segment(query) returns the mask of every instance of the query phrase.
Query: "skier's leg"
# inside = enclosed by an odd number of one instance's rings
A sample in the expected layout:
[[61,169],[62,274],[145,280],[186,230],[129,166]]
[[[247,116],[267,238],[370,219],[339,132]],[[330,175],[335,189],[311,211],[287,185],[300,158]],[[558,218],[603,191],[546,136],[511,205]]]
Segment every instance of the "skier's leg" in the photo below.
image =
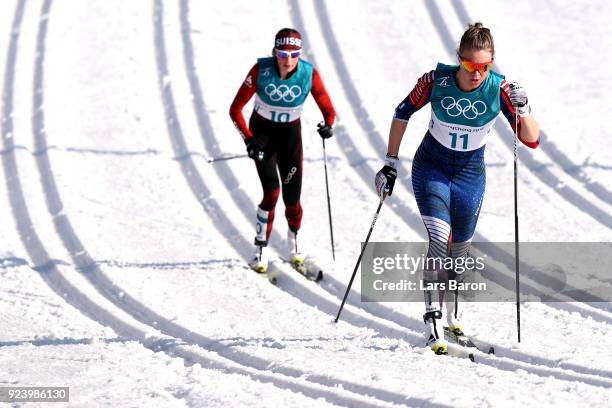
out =
[[279,196],[278,177],[276,173],[276,165],[275,156],[265,161],[256,163],[257,170],[263,189],[263,198],[256,210],[255,227],[256,233],[254,241],[255,246],[253,255],[249,263],[252,269],[261,273],[266,272],[269,258],[266,249],[273,224],[274,218],[275,206]]
[[[427,287],[448,281],[444,265],[444,260],[448,255],[448,247],[450,236],[450,225],[442,219],[428,216],[422,216],[430,238],[429,243],[425,266],[423,272],[423,284]],[[425,304],[425,313],[423,317],[425,324],[427,325],[429,337],[427,343],[436,353],[442,353],[446,352],[446,344],[443,329],[437,321],[442,318],[441,306],[445,296],[445,290],[432,289],[434,290],[425,290],[424,294]]]
[[271,233],[275,214],[275,207],[279,194],[280,190],[277,186],[276,188],[270,188],[264,191],[264,196],[257,209],[256,236],[255,240],[265,246],[267,245],[267,242]]
[[[446,273],[443,266],[444,260],[448,255],[448,247],[451,234],[450,219],[450,184],[447,176],[437,163],[425,152],[422,144],[416,153],[412,168],[412,183],[415,196],[421,215],[429,236],[429,245],[426,263],[423,272],[423,281],[425,285],[440,283],[446,281]],[[429,338],[427,344],[437,353],[445,353],[447,348],[442,327],[436,322],[442,317],[441,304],[444,298],[444,291],[434,290],[426,290],[424,294],[425,300],[425,309],[424,320],[428,328]]]
[[273,226],[275,206],[280,192],[279,181],[276,166],[276,154],[262,162],[256,162],[257,171],[263,190],[263,197],[257,209],[257,216],[256,231],[257,233],[256,240],[265,246],[269,238]]
[[[459,302],[460,298],[458,289],[453,291],[448,291],[445,295],[445,300],[449,330],[458,335],[462,335],[464,334],[462,325],[459,318]],[[454,263],[458,263],[457,259],[465,258],[467,256],[471,239],[461,242],[455,242],[453,236],[453,240],[451,243],[451,250],[450,254],[454,261]],[[458,282],[463,282],[465,271],[458,268],[455,270],[448,271],[448,280],[455,280]]]
[[298,245],[297,234],[301,226],[302,215],[303,213],[300,200],[302,181],[303,157],[303,152],[301,136],[301,126],[299,122],[288,127],[286,131],[285,137],[279,145],[278,166],[280,175],[282,182],[282,193],[285,206],[285,214],[289,228],[288,233],[287,242],[288,254],[291,260],[302,264],[304,260],[303,252]]
[[[475,152],[474,157],[462,165],[462,171],[456,174],[451,183],[451,227],[453,232],[450,253],[455,265],[462,265],[468,254],[470,246],[477,224],[486,185],[486,175],[484,161],[479,153]],[[446,300],[448,328],[460,336],[464,331],[459,319],[459,291],[447,292]],[[449,278],[461,282],[464,278],[466,270],[456,266],[455,270],[449,272]],[[458,262],[459,258],[463,262]]]
[[255,161],[257,171],[261,184],[263,192],[263,197],[256,211],[255,224],[256,234],[254,242],[255,246],[253,257],[249,263],[252,268],[259,272],[266,272],[268,263],[268,256],[266,248],[273,224],[275,207],[280,191],[277,170],[277,159],[275,141],[273,137],[273,132],[265,122],[258,121],[251,117],[250,123],[250,127],[253,132],[254,137],[258,138],[266,152],[267,159],[261,162]]

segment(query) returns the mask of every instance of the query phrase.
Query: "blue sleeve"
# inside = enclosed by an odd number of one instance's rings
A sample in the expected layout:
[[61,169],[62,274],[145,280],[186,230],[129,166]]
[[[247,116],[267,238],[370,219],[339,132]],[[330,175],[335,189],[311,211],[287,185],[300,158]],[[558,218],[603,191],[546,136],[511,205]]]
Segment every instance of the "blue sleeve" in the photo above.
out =
[[421,77],[413,89],[408,95],[396,108],[394,116],[394,119],[407,122],[414,113],[430,102],[431,90],[433,88],[435,71],[432,70]]

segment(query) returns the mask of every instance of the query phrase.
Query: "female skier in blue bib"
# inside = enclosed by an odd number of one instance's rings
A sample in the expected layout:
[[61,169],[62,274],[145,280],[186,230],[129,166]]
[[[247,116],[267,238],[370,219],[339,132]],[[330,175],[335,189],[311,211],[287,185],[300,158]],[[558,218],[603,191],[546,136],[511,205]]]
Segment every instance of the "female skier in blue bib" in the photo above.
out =
[[[296,269],[304,268],[304,254],[297,246],[297,233],[301,226],[302,208],[300,203],[303,155],[300,119],[303,105],[308,95],[312,94],[323,115],[324,124],[319,125],[318,132],[323,139],[332,137],[335,111],[318,72],[310,63],[301,59],[302,41],[300,33],[292,28],[283,28],[276,35],[272,57],[260,58],[247,75],[230,108],[230,116],[245,142],[248,154],[255,162],[257,171],[263,190],[263,198],[257,209],[255,224],[256,228],[255,249],[250,265],[256,272],[263,273],[267,271],[268,259],[266,248],[273,224],[276,204],[282,187],[282,195],[285,206],[285,215],[289,227],[287,238],[287,255]],[[241,111],[255,94],[255,103],[248,127]]]
[[[415,155],[412,168],[412,184],[419,211],[429,236],[428,258],[465,257],[474,233],[485,189],[484,150],[487,136],[501,110],[513,129],[518,122],[518,138],[525,145],[535,149],[539,142],[539,126],[531,115],[526,90],[516,83],[507,83],[503,76],[493,71],[494,45],[490,31],[480,23],[474,23],[463,33],[457,53],[459,65],[450,66],[439,63],[435,69],[423,75],[409,94],[397,107],[391,126],[385,165],[377,174],[375,180],[377,191],[381,198],[391,195],[396,177],[399,147],[410,117],[427,103],[431,103],[431,119],[426,133]],[[464,330],[457,318],[455,292],[425,291],[426,312],[423,319],[428,327],[428,346],[438,354],[446,354],[447,346],[442,328],[436,325],[436,321],[442,317],[441,304],[446,301],[448,327],[453,334],[462,335]],[[443,282],[449,279],[462,280],[461,274],[434,268],[424,268],[423,282]]]

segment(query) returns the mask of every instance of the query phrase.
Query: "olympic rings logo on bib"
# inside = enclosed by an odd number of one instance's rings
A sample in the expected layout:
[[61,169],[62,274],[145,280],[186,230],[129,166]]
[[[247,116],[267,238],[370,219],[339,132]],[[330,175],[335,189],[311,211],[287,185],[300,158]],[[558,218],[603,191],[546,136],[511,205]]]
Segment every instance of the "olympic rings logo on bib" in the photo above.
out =
[[302,95],[302,89],[298,85],[294,85],[290,87],[286,85],[281,85],[277,87],[275,84],[268,84],[264,90],[266,94],[270,99],[271,101],[276,102],[280,101],[281,99],[285,102],[290,103],[294,101]]
[[467,98],[462,98],[456,101],[453,97],[447,96],[442,99],[441,104],[442,108],[446,110],[447,114],[452,117],[456,117],[462,115],[467,119],[474,119],[487,111],[487,105],[482,101],[478,100],[473,103]]

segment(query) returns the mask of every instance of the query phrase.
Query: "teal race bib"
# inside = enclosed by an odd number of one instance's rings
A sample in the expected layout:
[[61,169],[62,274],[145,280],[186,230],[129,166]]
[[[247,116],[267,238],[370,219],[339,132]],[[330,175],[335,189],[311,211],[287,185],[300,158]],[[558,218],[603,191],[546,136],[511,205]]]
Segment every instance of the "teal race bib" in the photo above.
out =
[[312,83],[312,64],[300,59],[297,66],[297,71],[292,74],[288,79],[283,80],[276,74],[273,57],[258,59],[258,67],[257,88],[254,109],[258,114],[271,121],[284,123],[291,122],[297,119],[301,116],[302,107],[311,89]]
[[458,67],[446,65],[439,63],[436,68],[430,101],[432,109],[429,131],[441,144],[450,149],[460,151],[466,151],[478,149],[486,144],[486,139],[500,111],[500,85],[504,77],[496,72],[490,71],[485,79],[478,88],[469,92],[464,92],[459,89],[455,80],[455,73]]

